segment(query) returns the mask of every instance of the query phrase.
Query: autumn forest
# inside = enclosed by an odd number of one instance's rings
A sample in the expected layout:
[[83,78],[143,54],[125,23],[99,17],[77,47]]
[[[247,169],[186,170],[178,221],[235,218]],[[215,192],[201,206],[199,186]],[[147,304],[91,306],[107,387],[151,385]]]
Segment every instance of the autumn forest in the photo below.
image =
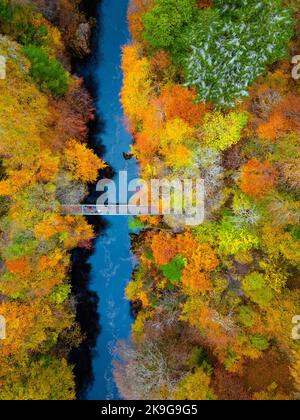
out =
[[[173,215],[145,215],[130,218],[132,252],[137,261],[124,293],[134,315],[130,336],[116,341],[111,373],[121,398],[127,400],[298,400],[300,395],[300,316],[300,74],[296,71],[300,58],[300,6],[297,0],[130,0],[127,18],[131,39],[120,51],[123,81],[118,100],[124,113],[124,128],[132,138],[130,150],[121,150],[138,163],[141,179],[203,179],[205,184],[205,221],[197,226],[187,226],[184,217]],[[78,380],[71,353],[88,339],[78,316],[78,300],[72,282],[72,251],[92,254],[96,239],[103,234],[88,217],[64,214],[61,206],[85,202],[93,185],[108,173],[110,164],[90,140],[90,129],[97,116],[93,94],[74,70],[74,60],[86,60],[91,53],[91,34],[97,25],[96,19],[87,13],[80,0],[0,0],[0,55],[6,58],[6,78],[0,81],[0,315],[6,322],[6,338],[0,341],[0,400],[73,400],[78,398]]]

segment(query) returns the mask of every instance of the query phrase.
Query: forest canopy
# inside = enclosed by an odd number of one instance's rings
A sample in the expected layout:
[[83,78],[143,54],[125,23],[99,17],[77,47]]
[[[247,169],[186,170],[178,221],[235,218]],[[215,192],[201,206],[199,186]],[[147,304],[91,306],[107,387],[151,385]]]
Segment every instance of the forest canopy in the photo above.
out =
[[248,96],[248,89],[255,79],[266,71],[266,65],[271,64],[287,55],[287,43],[293,33],[293,23],[291,10],[284,8],[280,1],[275,0],[261,1],[252,0],[223,2],[214,0],[213,7],[196,10],[197,2],[193,0],[157,0],[154,7],[144,15],[143,20],[145,27],[143,37],[155,49],[163,48],[169,50],[175,62],[182,64],[186,84],[197,88],[199,100],[203,102],[210,101],[222,106],[234,106],[235,100]]
[[[79,325],[76,321],[75,295],[71,294],[70,271],[70,251],[78,246],[90,248],[95,232],[83,217],[63,216],[60,205],[79,203],[87,194],[87,184],[95,181],[99,170],[106,165],[86,144],[88,122],[94,118],[93,103],[81,80],[68,72],[70,65],[70,56],[62,40],[63,27],[53,25],[39,10],[44,10],[40,1],[21,2],[0,0],[0,55],[6,58],[6,80],[0,80],[0,159],[1,166],[0,183],[0,314],[6,320],[7,338],[0,341],[0,400],[70,400],[76,397],[74,372],[69,362],[70,349],[77,347],[83,338]],[[75,20],[81,19],[77,2],[59,1],[61,13],[66,6]]]
[[299,7],[294,1],[214,0],[131,0],[128,19],[133,41],[123,49],[123,67],[124,79],[121,99],[134,141],[131,151],[139,161],[143,178],[205,178],[205,223],[192,228],[186,226],[180,217],[139,217],[138,221],[141,231],[133,241],[133,248],[140,261],[125,292],[137,310],[137,316],[132,328],[132,344],[119,343],[119,361],[115,367],[115,377],[121,393],[127,399],[192,399],[289,400],[297,399],[299,394],[299,375],[296,371],[300,356],[299,340],[292,339],[293,317],[300,312],[299,183],[299,172],[296,161],[299,150],[299,115],[300,91],[299,82],[292,78],[291,57],[300,47],[297,36]]

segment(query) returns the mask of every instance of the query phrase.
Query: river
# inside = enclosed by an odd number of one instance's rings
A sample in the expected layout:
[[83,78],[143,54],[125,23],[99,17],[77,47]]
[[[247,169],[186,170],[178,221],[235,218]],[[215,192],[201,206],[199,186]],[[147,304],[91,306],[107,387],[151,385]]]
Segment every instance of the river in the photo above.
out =
[[[128,216],[110,216],[106,218],[107,227],[99,236],[96,242],[94,252],[89,261],[91,267],[89,288],[99,296],[98,312],[100,317],[100,331],[94,351],[92,361],[94,380],[85,394],[83,398],[89,400],[102,400],[121,399],[113,378],[113,350],[118,340],[128,338],[133,320],[130,309],[130,304],[125,298],[125,288],[130,279],[135,263],[130,247],[130,240],[128,222]],[[116,173],[121,170],[127,170],[129,180],[137,177],[138,169],[135,160],[125,160],[122,152],[128,152],[132,140],[130,134],[125,130],[124,117],[119,98],[120,91],[122,86],[121,53],[122,46],[130,41],[126,17],[128,5],[128,0],[102,0],[99,5],[97,14],[98,24],[93,54],[85,71],[93,81],[93,89],[95,89],[97,119],[103,126],[96,139],[98,145],[104,148],[103,156]]]

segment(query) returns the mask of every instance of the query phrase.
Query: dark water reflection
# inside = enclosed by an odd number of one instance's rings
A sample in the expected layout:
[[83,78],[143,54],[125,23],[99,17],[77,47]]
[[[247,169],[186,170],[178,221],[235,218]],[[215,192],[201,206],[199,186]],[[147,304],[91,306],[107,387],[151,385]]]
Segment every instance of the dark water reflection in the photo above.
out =
[[[129,338],[132,321],[132,317],[129,302],[124,299],[124,290],[130,279],[135,263],[130,247],[130,234],[127,217],[110,216],[104,218],[103,222],[106,226],[99,236],[95,243],[95,250],[87,261],[87,256],[80,253],[81,257],[74,255],[73,275],[79,283],[89,281],[89,290],[80,298],[79,310],[85,321],[88,338],[80,350],[79,358],[76,369],[80,377],[78,387],[81,391],[79,397],[83,399],[120,399],[113,377],[112,367],[114,346],[119,339]],[[130,37],[128,31],[126,17],[128,4],[128,0],[102,0],[99,5],[98,12],[98,27],[94,39],[94,52],[90,61],[82,66],[79,72],[85,76],[96,99],[97,123],[91,128],[94,134],[92,140],[95,147],[102,151],[104,158],[112,167],[115,173],[121,170],[127,170],[129,180],[136,177],[138,170],[135,160],[124,160],[123,152],[128,152],[132,139],[124,127],[124,118],[119,99],[119,94],[122,86],[121,57],[121,47],[129,41]],[[92,192],[89,201],[94,203],[95,196]],[[95,345],[94,350],[90,354],[90,349]],[[96,311],[99,317],[99,324]]]

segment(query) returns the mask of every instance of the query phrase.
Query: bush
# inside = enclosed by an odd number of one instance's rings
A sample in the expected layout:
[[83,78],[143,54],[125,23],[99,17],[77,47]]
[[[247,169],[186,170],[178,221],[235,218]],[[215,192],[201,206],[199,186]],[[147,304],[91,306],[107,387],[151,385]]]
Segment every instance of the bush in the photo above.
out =
[[219,249],[222,254],[227,255],[235,255],[255,249],[259,249],[260,243],[259,238],[248,229],[245,227],[238,226],[235,222],[234,218],[228,217],[230,216],[225,216],[222,220],[219,229],[218,233]]
[[264,308],[268,306],[272,300],[274,296],[272,290],[268,287],[266,283],[263,275],[257,272],[253,272],[248,275],[243,279],[242,284],[244,290],[247,297],[249,297],[253,302],[258,304],[260,307]]
[[254,319],[253,315],[254,315],[253,311],[250,306],[241,306],[237,315],[237,320],[240,325],[247,327],[252,327],[254,323]]
[[30,46],[24,47],[23,51],[26,57],[30,60],[31,64],[31,75],[34,80],[39,86],[43,91],[49,92],[55,97],[60,97],[65,95],[68,89],[68,77],[67,73],[61,64],[55,59],[48,56],[41,48],[31,45]]
[[268,349],[269,347],[269,343],[267,339],[261,336],[252,336],[251,339],[251,343],[255,349],[260,350],[258,351],[263,351]]
[[65,302],[69,295],[71,291],[71,285],[69,284],[60,284],[53,290],[50,296],[50,299],[54,302],[58,304],[61,304]]
[[177,283],[181,280],[182,270],[185,266],[187,263],[186,259],[180,255],[177,255],[176,257],[171,260],[169,264],[161,266],[161,269],[164,275],[172,284]]

